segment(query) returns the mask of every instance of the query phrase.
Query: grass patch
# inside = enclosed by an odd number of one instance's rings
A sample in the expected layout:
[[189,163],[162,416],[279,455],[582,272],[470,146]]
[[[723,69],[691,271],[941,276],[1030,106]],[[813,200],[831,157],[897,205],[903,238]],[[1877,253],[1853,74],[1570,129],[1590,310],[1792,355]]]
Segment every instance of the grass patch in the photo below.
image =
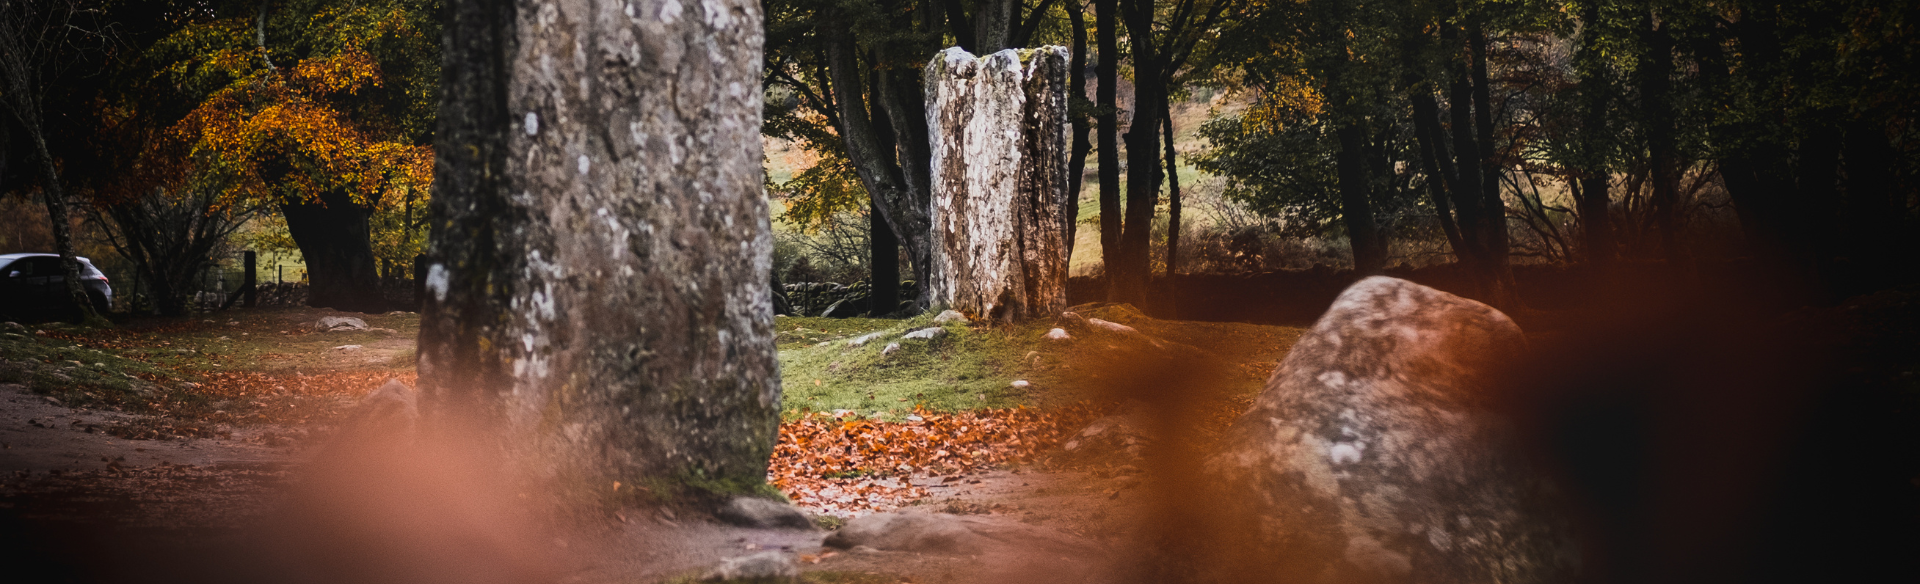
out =
[[[1101,380],[1100,354],[1109,341],[1078,339],[1064,344],[1042,338],[1055,324],[1050,318],[1009,326],[971,326],[959,323],[934,324],[928,314],[906,319],[835,319],[804,317],[777,318],[785,414],[789,419],[805,413],[845,410],[894,422],[912,413],[915,406],[934,411],[953,411],[1024,406],[1036,407],[1106,399],[1108,384]],[[1263,389],[1265,380],[1306,329],[1295,327],[1156,320],[1124,305],[1078,307],[1080,315],[1133,326],[1143,333],[1200,348],[1235,371],[1228,375],[1226,393],[1246,400]],[[946,334],[933,340],[903,339],[906,332],[936,326],[945,329]],[[873,334],[862,346],[848,346],[848,341]],[[893,354],[883,354],[890,343],[901,345]],[[1016,379],[1029,382],[1025,389],[1011,386]]]
[[92,407],[107,405],[137,406],[156,396],[162,390],[153,382],[171,377],[168,371],[143,362],[123,357],[113,352],[83,346],[66,340],[20,331],[0,332],[0,382],[23,384],[36,393],[53,396],[69,406]]
[[[418,315],[403,313],[372,315],[350,314],[378,330],[321,333],[311,330],[316,318],[337,312],[300,308],[239,309],[185,318],[142,318],[115,329],[54,324],[0,329],[0,381],[22,383],[35,392],[54,396],[67,406],[102,408],[152,416],[108,430],[127,439],[224,435],[230,425],[285,424],[334,420],[359,397],[390,377],[410,382],[414,372],[411,340],[418,328]],[[362,345],[359,351],[334,350],[341,345]]]
[[[810,411],[853,410],[865,416],[879,415],[882,419],[897,420],[911,413],[915,406],[938,411],[1012,407],[1037,403],[1032,389],[1013,389],[1011,382],[1030,372],[1022,357],[1037,346],[1044,322],[1009,328],[973,327],[959,323],[933,324],[931,314],[906,319],[835,319],[796,317],[778,319],[782,339],[780,357],[786,415],[791,417]],[[930,340],[902,338],[909,332],[928,328],[942,328],[946,333]],[[806,344],[787,341],[787,335],[802,335],[819,330]],[[849,346],[848,340],[874,334],[862,346]],[[899,349],[886,355],[886,346],[898,343]]]

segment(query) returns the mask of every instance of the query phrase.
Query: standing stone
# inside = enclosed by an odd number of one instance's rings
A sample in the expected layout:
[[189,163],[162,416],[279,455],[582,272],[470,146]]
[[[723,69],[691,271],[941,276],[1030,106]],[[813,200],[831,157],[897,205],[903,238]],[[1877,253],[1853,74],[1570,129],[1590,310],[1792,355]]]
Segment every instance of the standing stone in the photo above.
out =
[[1034,49],[1004,50],[978,58],[956,47],[943,50],[927,65],[925,77],[932,175],[932,220],[935,244],[929,285],[932,301],[981,319],[1011,321],[1057,314],[1065,308],[1069,243],[1068,142],[1066,48],[1050,46]]
[[1551,499],[1551,487],[1517,454],[1511,426],[1485,407],[1494,369],[1522,358],[1526,343],[1521,332],[1505,315],[1485,305],[1397,279],[1372,276],[1350,287],[1289,353],[1251,409],[1236,423],[1226,451],[1210,463],[1236,494],[1268,564],[1324,581],[1467,583],[1472,582],[1547,583],[1576,581],[1577,551]]
[[763,482],[776,433],[780,393],[772,332],[769,216],[762,194],[760,125],[763,28],[760,4],[749,0],[464,0],[449,3],[443,69],[446,76],[437,136],[431,243],[418,358],[425,422],[479,424],[543,471],[590,480],[570,484],[643,484],[655,478],[721,490],[752,489]]

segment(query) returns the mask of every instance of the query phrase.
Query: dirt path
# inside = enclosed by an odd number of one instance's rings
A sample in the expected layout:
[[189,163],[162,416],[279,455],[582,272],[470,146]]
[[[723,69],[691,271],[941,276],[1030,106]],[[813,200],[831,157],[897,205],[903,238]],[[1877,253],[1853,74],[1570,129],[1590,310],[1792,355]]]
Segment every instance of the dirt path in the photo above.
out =
[[20,384],[0,384],[0,476],[18,476],[22,473],[47,474],[53,471],[73,472],[145,467],[159,464],[196,466],[251,465],[283,461],[287,451],[264,446],[250,439],[271,430],[260,427],[235,429],[231,438],[193,438],[174,440],[126,440],[103,432],[111,424],[132,422],[136,416],[118,412],[70,408],[57,404],[57,399],[32,393]]
[[[392,375],[410,379],[413,315],[363,315],[374,331],[316,333],[309,324],[333,311],[274,309],[113,330],[88,338],[86,332],[31,333],[41,341],[56,337],[78,343],[72,351],[108,352],[173,370],[205,372],[200,384],[177,383],[218,397],[202,409],[174,410],[204,417],[194,424],[216,437],[126,440],[105,431],[141,420],[139,415],[112,409],[77,409],[19,384],[0,384],[0,564],[61,573],[70,582],[249,581],[249,575],[292,576],[293,565],[266,551],[271,541],[308,536],[280,521],[307,474],[305,453],[324,449],[328,428],[362,394],[358,386]],[[810,581],[993,583],[1085,580],[1105,568],[1106,557],[1066,558],[1005,546],[970,555],[831,549],[822,544],[831,531],[742,528],[659,511],[627,511],[610,517],[588,518],[535,540],[515,535],[513,547],[550,563],[564,582],[624,584],[672,581],[700,574],[726,559],[776,549],[799,559]],[[911,487],[923,495],[903,508],[1033,526],[1116,549],[1139,522],[1146,498],[1139,471],[1123,464],[1064,468],[1029,465],[952,474],[871,479]],[[1273,342],[1222,347],[1236,361],[1270,362]],[[1216,343],[1266,331],[1207,330],[1182,338]],[[464,559],[445,566],[483,566],[501,557]],[[845,509],[815,508],[810,514],[845,516]],[[464,519],[442,517],[455,527]]]

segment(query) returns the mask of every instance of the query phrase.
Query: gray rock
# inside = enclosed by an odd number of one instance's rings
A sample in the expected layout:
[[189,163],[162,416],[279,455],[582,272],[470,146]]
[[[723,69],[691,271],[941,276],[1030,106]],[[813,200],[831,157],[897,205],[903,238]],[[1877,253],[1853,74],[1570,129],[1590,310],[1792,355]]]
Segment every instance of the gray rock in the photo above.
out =
[[326,316],[319,319],[314,326],[314,330],[321,332],[327,332],[349,330],[365,330],[369,327],[362,319],[351,317]]
[[1289,353],[1251,409],[1236,423],[1223,452],[1207,463],[1230,494],[1226,498],[1254,529],[1248,541],[1266,556],[1306,559],[1290,567],[1321,581],[1465,583],[1470,582],[1552,583],[1578,581],[1578,551],[1544,474],[1532,470],[1515,445],[1511,425],[1483,405],[1498,367],[1524,358],[1526,338],[1505,315],[1485,305],[1397,279],[1372,276],[1349,287]]
[[848,340],[846,344],[849,347],[858,347],[863,346],[867,343],[885,336],[885,331],[870,333]]
[[855,549],[862,546],[887,551],[974,555],[1003,550],[1038,552],[1075,557],[1086,557],[1099,551],[1099,546],[1090,541],[1048,529],[999,518],[906,511],[874,514],[855,518],[824,540],[823,545],[844,549]]
[[796,560],[787,554],[779,551],[766,551],[727,559],[701,577],[701,581],[722,582],[750,581],[759,582],[797,582],[800,574]]
[[417,391],[396,379],[389,379],[386,383],[363,398],[355,408],[349,412],[341,428],[355,434],[377,433],[383,436],[393,432],[409,435],[415,427],[419,417]]
[[901,349],[901,344],[897,343],[889,343],[881,352],[882,356],[889,356]]
[[950,322],[958,322],[965,323],[970,320],[963,314],[954,310],[944,310],[935,317],[932,322],[942,324]]
[[716,517],[728,523],[744,527],[767,528],[812,529],[814,525],[801,511],[791,505],[760,498],[742,496],[734,498],[716,512]]
[[1135,400],[1129,402],[1121,413],[1103,417],[1095,420],[1062,445],[1062,449],[1070,456],[1079,460],[1104,460],[1110,462],[1133,462],[1141,460],[1144,449],[1151,441],[1151,437],[1147,431],[1152,413],[1148,404]]
[[907,339],[933,340],[944,336],[947,332],[943,327],[929,327],[905,333],[902,338]]
[[1139,332],[1132,327],[1096,318],[1088,318],[1087,324],[1098,329],[1110,332],[1124,334],[1136,334]]
[[334,350],[345,351],[355,351],[364,348],[360,345],[342,345],[333,347]]
[[18,322],[8,321],[0,322],[0,330],[3,330],[11,332],[23,332],[27,329]]
[[1071,340],[1071,337],[1067,331],[1061,328],[1052,328],[1042,337],[1045,339],[1051,341],[1062,341]]

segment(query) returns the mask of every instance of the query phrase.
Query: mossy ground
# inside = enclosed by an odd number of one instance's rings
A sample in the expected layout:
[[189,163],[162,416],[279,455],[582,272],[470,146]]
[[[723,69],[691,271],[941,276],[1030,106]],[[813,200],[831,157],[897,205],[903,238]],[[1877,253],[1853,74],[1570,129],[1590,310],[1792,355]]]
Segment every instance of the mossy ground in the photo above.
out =
[[[156,416],[108,431],[130,438],[224,435],[222,428],[248,424],[323,421],[338,415],[347,405],[388,377],[410,378],[413,369],[412,344],[419,321],[414,314],[352,315],[387,331],[312,332],[318,317],[345,313],[303,308],[236,309],[197,317],[140,319],[120,326],[106,327],[44,323],[0,332],[0,382],[21,383],[34,392],[55,397],[67,406],[106,409]],[[361,345],[361,350],[336,350],[342,345]]]
[[[889,420],[901,419],[917,408],[946,411],[1024,406],[1037,407],[1112,398],[1099,378],[1097,353],[1105,348],[1104,341],[1049,341],[1043,336],[1058,323],[1045,319],[1014,325],[933,324],[930,314],[902,320],[783,317],[776,319],[786,416],[845,410]],[[1231,323],[1206,323],[1154,320],[1124,306],[1083,307],[1084,316],[1127,324],[1153,336],[1198,347],[1240,371],[1229,381],[1228,394],[1248,397],[1262,389],[1266,377],[1305,329]],[[902,338],[907,332],[934,326],[946,329],[946,335],[930,340]],[[849,346],[848,341],[874,333],[879,335],[858,346]],[[889,343],[899,343],[900,349],[890,355],[882,354]],[[1013,387],[1015,380],[1027,381],[1026,388]]]
[[[1022,356],[1038,348],[1036,342],[1046,329],[1033,325],[1014,327],[971,326],[961,323],[934,324],[930,314],[901,320],[869,319],[780,318],[780,359],[786,415],[852,410],[864,415],[898,420],[918,408],[942,411],[1010,407],[1039,403],[1042,397],[1032,386],[1025,389],[1012,387],[1012,382],[1034,372]],[[907,332],[932,327],[944,328],[946,334],[932,339],[903,339]],[[878,332],[861,346],[848,346],[850,340]],[[891,354],[884,354],[885,347],[896,342],[900,348]]]
[[113,351],[90,348],[70,341],[38,335],[29,330],[0,332],[0,358],[6,361],[0,368],[0,383],[19,383],[38,393],[52,396],[69,405],[79,406],[143,402],[161,389],[151,381],[169,378],[170,372],[151,364],[123,357]]

